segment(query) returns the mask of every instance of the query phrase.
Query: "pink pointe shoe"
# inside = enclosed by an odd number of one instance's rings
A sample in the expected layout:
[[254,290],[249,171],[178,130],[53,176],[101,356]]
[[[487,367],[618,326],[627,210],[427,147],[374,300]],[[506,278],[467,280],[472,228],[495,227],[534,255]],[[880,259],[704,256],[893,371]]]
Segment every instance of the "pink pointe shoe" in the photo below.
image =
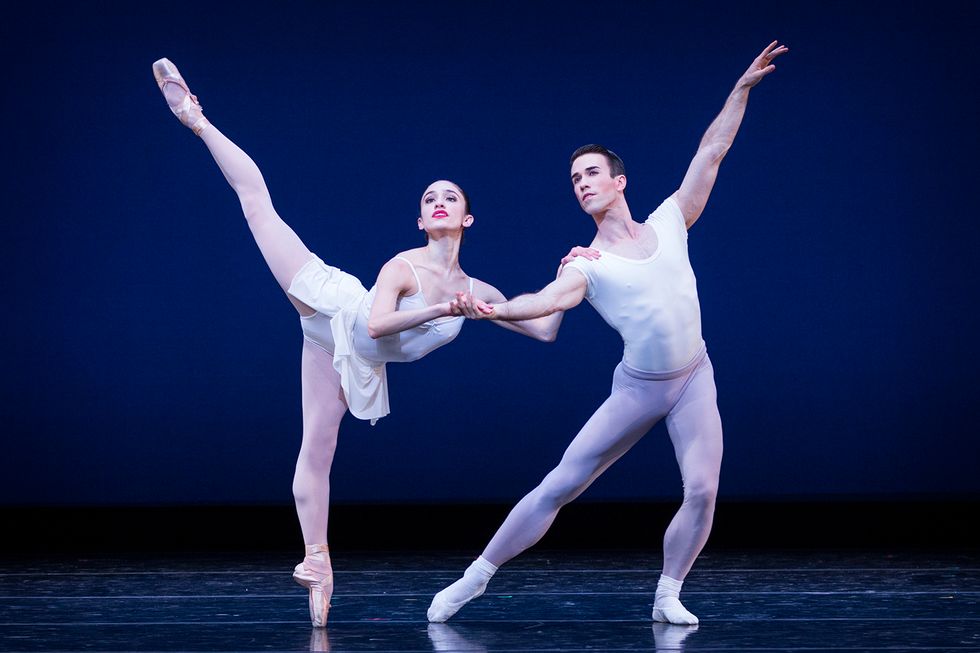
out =
[[324,544],[306,545],[306,556],[303,561],[296,566],[293,575],[294,580],[299,584],[309,589],[309,606],[311,622],[314,627],[322,628],[326,626],[330,603],[333,591],[333,578],[328,545]]
[[210,123],[203,115],[202,108],[196,96],[191,93],[187,85],[175,65],[166,58],[162,58],[152,64],[154,77],[160,90],[164,93],[166,84],[174,84],[186,93],[178,105],[167,105],[182,124],[190,128],[196,135],[200,135]]

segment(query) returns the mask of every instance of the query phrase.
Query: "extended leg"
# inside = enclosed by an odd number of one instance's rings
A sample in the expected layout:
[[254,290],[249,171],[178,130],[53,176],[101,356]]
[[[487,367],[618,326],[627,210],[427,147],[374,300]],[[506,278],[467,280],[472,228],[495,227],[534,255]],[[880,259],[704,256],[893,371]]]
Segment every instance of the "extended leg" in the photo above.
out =
[[496,568],[538,542],[552,524],[560,508],[576,498],[602,473],[636,443],[662,415],[634,380],[617,370],[612,396],[604,402],[571,443],[558,466],[548,474],[542,482],[516,505],[496,533],[480,558],[469,568],[461,579],[435,595],[428,612],[429,621],[444,622],[469,601],[481,595]]
[[518,503],[495,534],[483,553],[483,557],[497,566],[502,565],[539,541],[549,529],[561,508],[579,496],[611,465],[630,449],[658,420],[661,416],[649,413],[649,406],[637,401],[630,392],[615,392],[593,415],[568,447],[559,465],[548,474],[541,483]]
[[[200,106],[173,64],[164,59],[154,63],[154,74],[169,105],[184,125],[191,127],[202,138],[228,182],[237,194],[250,229],[263,256],[280,286],[286,291],[293,277],[312,255],[296,234],[277,214],[261,173],[250,157],[204,118]],[[302,315],[312,315],[315,311],[293,297],[288,297]]]

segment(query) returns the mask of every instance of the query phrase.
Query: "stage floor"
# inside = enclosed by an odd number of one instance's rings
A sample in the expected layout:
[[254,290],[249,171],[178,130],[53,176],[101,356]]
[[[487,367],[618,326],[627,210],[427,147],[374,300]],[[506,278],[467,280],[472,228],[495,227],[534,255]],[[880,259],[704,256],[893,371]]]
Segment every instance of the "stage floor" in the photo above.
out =
[[507,565],[495,576],[486,593],[443,625],[428,625],[424,614],[434,593],[457,578],[473,556],[454,553],[409,554],[333,552],[336,586],[328,629],[312,629],[309,624],[305,590],[291,581],[292,566],[300,559],[280,553],[260,554],[91,557],[47,560],[8,557],[0,561],[0,650],[7,651],[444,651],[877,651],[980,651],[980,553],[878,552],[709,552],[702,556],[685,585],[681,599],[701,620],[700,626],[680,627],[652,623],[650,613],[661,560],[658,555],[630,552],[532,552]]

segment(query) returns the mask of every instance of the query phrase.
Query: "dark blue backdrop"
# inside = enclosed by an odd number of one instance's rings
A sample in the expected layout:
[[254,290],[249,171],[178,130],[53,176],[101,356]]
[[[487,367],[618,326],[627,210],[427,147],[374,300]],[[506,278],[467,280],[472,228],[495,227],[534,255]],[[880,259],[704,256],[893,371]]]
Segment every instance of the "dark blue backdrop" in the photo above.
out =
[[[150,63],[165,55],[179,66],[215,123],[259,162],[279,211],[318,255],[371,283],[380,265],[397,251],[421,243],[414,223],[420,191],[435,178],[455,179],[471,194],[476,219],[460,257],[465,270],[512,294],[544,286],[569,247],[590,240],[593,222],[577,208],[568,180],[567,155],[582,142],[603,142],[621,154],[628,165],[628,200],[639,219],[676,188],[702,133],[751,59],[774,37],[791,46],[775,73],[753,92],[747,115],[706,211],[689,238],[726,432],[722,494],[730,498],[971,495],[980,493],[976,436],[976,271],[977,11],[971,3],[727,3],[571,2],[359,3],[98,4],[98,10],[17,7],[4,17],[4,362],[0,501],[6,504],[286,503],[300,435],[299,324],[252,243],[234,197],[204,147],[171,116],[151,77]],[[567,316],[556,344],[543,345],[486,324],[467,324],[457,342],[412,365],[390,365],[392,414],[373,428],[346,417],[333,474],[334,501],[512,501],[542,476],[607,392],[622,343],[586,303]],[[665,431],[660,426],[587,492],[592,499],[656,499],[679,496],[679,478]]]

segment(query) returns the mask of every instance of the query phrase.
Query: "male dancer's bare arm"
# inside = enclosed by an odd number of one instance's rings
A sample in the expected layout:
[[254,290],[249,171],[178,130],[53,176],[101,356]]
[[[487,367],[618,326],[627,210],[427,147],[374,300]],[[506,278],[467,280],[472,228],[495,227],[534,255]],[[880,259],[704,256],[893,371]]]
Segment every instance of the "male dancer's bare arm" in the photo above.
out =
[[679,189],[673,194],[684,215],[686,226],[690,228],[702,213],[715,182],[720,164],[732,144],[741,124],[747,104],[750,89],[775,70],[772,60],[789,50],[784,46],[778,46],[776,40],[762,51],[740,78],[726,101],[722,110],[704,134]]
[[501,304],[490,304],[476,299],[474,310],[469,311],[464,308],[461,313],[474,319],[486,319],[512,321],[532,320],[568,310],[578,305],[584,298],[587,287],[586,279],[580,272],[563,272],[557,279],[537,293],[522,295]]
[[[531,319],[513,321],[495,320],[494,324],[507,329],[536,339],[545,342],[554,342],[564,314],[562,310],[548,315]],[[491,285],[479,281],[479,299],[486,305],[493,306],[501,304],[507,301],[505,295]],[[456,302],[460,309],[460,314],[476,319],[481,317],[475,313],[479,310],[476,306],[477,299],[471,296],[458,295]]]
[[[506,302],[506,297],[497,289],[491,285],[478,280],[477,297],[458,291],[456,299],[449,304],[453,315],[464,316],[471,319],[488,319],[488,307]],[[556,339],[564,314],[564,310],[559,310],[549,315],[525,320],[517,320],[511,321],[500,319],[493,321],[499,326],[545,342],[552,342]],[[561,276],[565,264],[569,263],[577,257],[583,257],[589,260],[595,260],[601,257],[600,251],[590,247],[575,246],[562,260],[556,275]],[[478,308],[478,300],[482,300],[481,304],[485,310]]]

